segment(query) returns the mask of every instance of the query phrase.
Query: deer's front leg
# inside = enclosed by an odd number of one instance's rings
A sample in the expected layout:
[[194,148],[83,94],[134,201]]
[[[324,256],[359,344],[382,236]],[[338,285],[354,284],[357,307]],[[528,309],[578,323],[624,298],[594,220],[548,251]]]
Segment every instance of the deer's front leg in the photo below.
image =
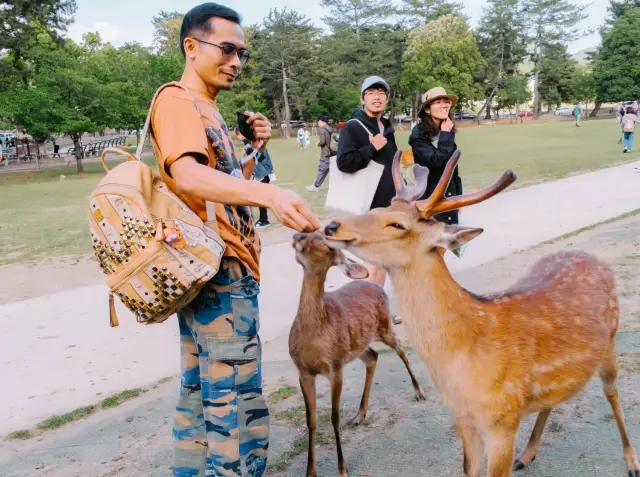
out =
[[482,468],[484,461],[484,445],[482,437],[477,429],[471,422],[460,419],[456,423],[457,431],[462,440],[463,452],[463,463],[464,473],[466,477],[480,477]]
[[300,384],[305,404],[307,425],[309,438],[308,441],[308,460],[306,477],[316,477],[316,460],[315,456],[316,438],[316,380],[315,376],[300,373]]
[[492,428],[489,432],[485,442],[487,447],[488,459],[488,477],[511,477],[512,473],[514,455],[515,441],[518,425],[512,425]]
[[331,394],[332,414],[331,418],[336,440],[339,473],[339,477],[348,477],[347,466],[343,454],[340,437],[340,401],[343,384],[343,369],[334,369],[330,378]]

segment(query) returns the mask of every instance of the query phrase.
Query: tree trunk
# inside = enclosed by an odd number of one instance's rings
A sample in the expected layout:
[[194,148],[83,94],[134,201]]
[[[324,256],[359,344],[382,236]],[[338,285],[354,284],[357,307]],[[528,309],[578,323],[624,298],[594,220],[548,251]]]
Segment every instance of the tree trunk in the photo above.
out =
[[288,97],[287,74],[284,59],[282,61],[282,89],[284,109],[284,120],[286,127],[286,132],[285,132],[287,139],[291,137],[291,123],[290,125],[291,115],[289,101]]
[[589,116],[588,111],[589,103],[587,100],[585,103],[585,120],[588,120]]
[[81,133],[72,133],[71,136],[74,146],[74,154],[76,159],[77,169],[77,173],[80,174],[84,173],[83,165],[82,161],[83,157],[80,141]]
[[277,99],[274,99],[273,102],[274,107],[273,108],[274,113],[279,134],[279,136],[283,139],[285,138],[282,127],[283,122],[281,110],[281,101]]
[[534,74],[533,101],[533,119],[537,119],[538,117],[541,106],[539,87],[539,76],[540,58],[540,54],[541,48],[538,42],[535,46]]
[[41,170],[40,169],[39,163],[41,155],[40,152],[40,145],[37,141],[36,143],[36,164],[37,170]]
[[589,118],[590,117],[592,118],[596,117],[596,116],[599,111],[601,107],[602,103],[601,101],[596,101],[594,107],[594,108],[590,114]]
[[395,88],[392,94],[390,105],[390,111],[389,120],[392,124],[393,123],[396,113],[396,93]]
[[417,121],[420,105],[421,107],[421,99],[420,92],[415,90],[412,94],[412,118],[413,122]]
[[489,100],[488,102],[489,104],[487,105],[485,114],[485,118],[486,120],[490,120],[491,118],[491,106]]
[[[139,128],[137,128],[136,131],[136,136],[137,140],[136,144],[137,146],[139,145],[141,140],[140,134],[141,132]],[[144,139],[144,138],[142,139],[143,141]]]

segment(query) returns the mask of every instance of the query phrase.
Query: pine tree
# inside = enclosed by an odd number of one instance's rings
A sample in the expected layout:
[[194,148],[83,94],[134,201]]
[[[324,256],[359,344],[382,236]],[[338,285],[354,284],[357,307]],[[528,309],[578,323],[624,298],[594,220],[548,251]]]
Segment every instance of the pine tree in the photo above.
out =
[[405,19],[405,22],[414,27],[423,24],[428,23],[446,15],[451,15],[464,16],[463,13],[464,6],[462,2],[458,2],[447,0],[401,0],[401,4],[398,10],[398,14]]
[[541,100],[539,88],[541,64],[545,48],[557,44],[566,44],[579,38],[581,34],[577,26],[581,21],[587,17],[587,5],[578,5],[569,0],[522,0],[522,11],[524,16],[525,26],[533,51],[532,58],[534,65],[533,73],[534,77],[534,118],[537,118],[541,107]]
[[[487,120],[490,116],[490,106],[497,90],[501,88],[506,89],[506,78],[517,74],[517,68],[526,55],[526,40],[523,20],[519,10],[519,0],[489,0],[484,9],[477,32],[479,49],[487,62],[487,68],[484,74],[485,86],[485,104],[483,108],[487,107]],[[477,115],[479,122],[482,112],[482,108]]]
[[323,18],[323,21],[332,27],[339,25],[346,25],[353,30],[358,38],[362,29],[385,22],[394,12],[394,6],[387,0],[321,0],[322,6],[329,9],[329,14]]

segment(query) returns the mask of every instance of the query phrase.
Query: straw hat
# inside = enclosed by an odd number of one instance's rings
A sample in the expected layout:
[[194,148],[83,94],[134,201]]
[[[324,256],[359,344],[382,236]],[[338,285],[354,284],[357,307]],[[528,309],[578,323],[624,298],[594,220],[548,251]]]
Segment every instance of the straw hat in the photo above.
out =
[[422,99],[423,102],[421,106],[419,115],[424,113],[425,109],[434,101],[438,99],[445,98],[449,99],[452,103],[452,109],[455,107],[458,101],[458,96],[450,94],[447,94],[446,90],[442,87],[434,87],[423,94]]

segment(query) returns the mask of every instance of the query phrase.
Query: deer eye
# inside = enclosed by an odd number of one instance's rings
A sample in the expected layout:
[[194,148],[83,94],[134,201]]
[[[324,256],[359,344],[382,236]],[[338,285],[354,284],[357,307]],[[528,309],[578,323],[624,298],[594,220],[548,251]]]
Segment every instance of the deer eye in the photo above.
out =
[[399,230],[406,230],[406,228],[402,225],[398,223],[391,223],[386,226],[391,227],[392,227]]

